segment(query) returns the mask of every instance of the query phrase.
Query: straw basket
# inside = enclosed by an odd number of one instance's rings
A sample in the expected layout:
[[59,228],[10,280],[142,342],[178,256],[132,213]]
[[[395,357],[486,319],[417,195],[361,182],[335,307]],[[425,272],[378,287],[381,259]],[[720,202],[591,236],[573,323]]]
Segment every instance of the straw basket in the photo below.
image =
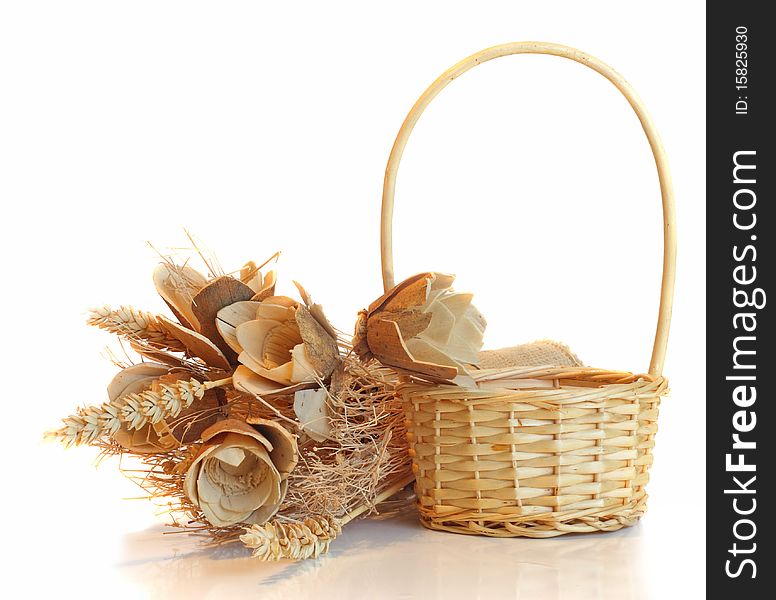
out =
[[473,55],[447,70],[423,93],[406,118],[394,144],[386,170],[382,210],[382,269],[385,290],[393,288],[392,219],[396,176],[403,150],[416,122],[433,98],[452,80],[478,64],[510,54],[545,54],[570,59],[593,69],[611,81],[630,103],[646,134],[655,159],[661,189],[664,225],[663,275],[658,322],[649,372],[645,375],[580,367],[533,367],[483,370],[475,373],[476,389],[406,380],[398,390],[406,405],[421,522],[430,529],[501,537],[522,536],[542,538],[565,534],[615,530],[632,525],[646,512],[646,492],[660,398],[668,390],[662,371],[670,324],[675,268],[675,238],[673,196],[666,157],[657,133],[641,101],[626,81],[606,64],[575,49],[549,43],[523,42],[492,47]]

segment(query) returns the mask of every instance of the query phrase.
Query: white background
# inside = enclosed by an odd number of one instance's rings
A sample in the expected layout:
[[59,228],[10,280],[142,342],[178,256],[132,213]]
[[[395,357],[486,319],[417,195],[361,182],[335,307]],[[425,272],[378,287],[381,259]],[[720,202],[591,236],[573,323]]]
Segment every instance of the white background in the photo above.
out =
[[[639,6],[616,2],[291,2],[29,2],[0,4],[0,172],[3,344],[3,562],[11,573],[2,584],[27,597],[46,592],[62,597],[312,598],[700,598],[704,592],[704,304],[705,7],[702,2],[654,2]],[[282,249],[279,292],[291,293],[291,278],[301,280],[341,329],[351,329],[357,311],[380,294],[378,226],[383,171],[395,134],[416,97],[448,66],[483,47],[530,38],[576,46],[612,64],[637,88],[659,127],[673,168],[680,246],[674,320],[666,368],[673,394],[662,404],[648,514],[637,527],[620,533],[539,541],[468,538],[424,531],[412,517],[351,524],[326,559],[302,564],[264,565],[243,556],[203,551],[185,536],[162,536],[162,519],[138,493],[109,462],[96,470],[92,449],[64,450],[40,441],[42,433],[80,404],[100,403],[114,368],[100,353],[110,338],[83,325],[85,308],[104,303],[164,311],[149,278],[156,261],[147,239],[163,250],[187,245],[184,226],[217,254],[227,271]],[[452,83],[424,114],[408,146],[399,176],[395,231],[397,276],[428,269],[458,273],[458,289],[471,289],[489,322],[486,344],[491,348],[547,337],[564,340],[590,365],[641,372],[648,366],[659,292],[661,233],[658,181],[646,141],[627,103],[605,79],[577,64],[552,57],[515,56],[487,63]]]

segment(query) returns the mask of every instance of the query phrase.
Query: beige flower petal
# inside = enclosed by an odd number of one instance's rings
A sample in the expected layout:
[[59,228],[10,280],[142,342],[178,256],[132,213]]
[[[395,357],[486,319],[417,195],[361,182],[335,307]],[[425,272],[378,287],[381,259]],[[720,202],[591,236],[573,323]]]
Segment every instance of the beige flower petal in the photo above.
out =
[[265,398],[270,398],[274,396],[291,394],[301,389],[306,389],[318,385],[314,382],[307,382],[291,385],[285,385],[261,376],[246,366],[242,365],[237,367],[233,375],[233,384],[235,388],[246,393]]
[[228,305],[217,312],[215,325],[218,331],[227,344],[238,354],[244,350],[237,339],[235,331],[238,326],[246,322],[256,319],[259,303],[254,301],[241,301]]
[[303,341],[298,327],[295,321],[287,321],[270,330],[265,337],[263,350],[262,361],[267,369],[290,361],[292,348]]
[[198,504],[199,500],[196,483],[199,476],[199,471],[203,460],[204,460],[215,450],[216,446],[210,446],[202,449],[186,473],[184,480],[184,491],[189,499],[196,504]]
[[262,301],[257,312],[257,319],[268,319],[283,322],[289,320],[293,320],[296,309],[300,303],[292,299],[284,296],[273,296]]
[[466,293],[452,292],[454,293],[447,294],[437,299],[438,302],[442,302],[453,314],[457,318],[463,317],[467,310],[471,305],[473,298],[473,293]]
[[252,359],[260,364],[264,365],[265,357],[264,359],[266,339],[270,332],[281,325],[280,321],[265,319],[260,320],[252,320],[242,323],[236,327],[235,334],[238,343],[243,349],[243,353],[249,355]]
[[[213,472],[217,473],[227,481],[231,481],[235,492],[227,495],[220,491],[219,500],[222,507],[230,511],[243,512],[255,510],[269,500],[275,500],[279,494],[280,474],[272,464],[269,456],[265,448],[249,439],[250,445],[245,444],[245,438],[232,442],[249,454],[243,454],[244,458],[252,466],[251,473],[261,478],[258,482],[252,479],[242,494],[238,491],[244,484],[245,478],[239,479],[220,464],[218,469],[213,468]],[[218,460],[218,452],[209,460]]]
[[405,342],[407,349],[412,357],[417,361],[447,366],[455,367],[457,372],[465,372],[465,368],[446,353],[441,351],[435,346],[422,339],[414,338]]
[[261,302],[274,295],[277,278],[277,273],[275,270],[271,270],[263,277],[260,288],[259,288],[251,299],[255,301]]
[[270,500],[261,507],[254,511],[250,516],[245,519],[245,522],[249,524],[264,524],[277,513],[284,498],[285,498],[288,486],[288,480],[286,479],[281,481],[278,498],[274,503]]
[[[272,451],[273,447],[272,442],[258,430],[250,424],[248,422],[233,418],[229,418],[217,422],[203,431],[201,438],[203,442],[211,442],[204,448],[209,448],[221,444],[229,434],[236,434],[249,437],[263,445],[268,451]],[[199,456],[204,455],[204,451]]]
[[246,366],[238,366],[233,375],[233,384],[235,388],[246,393],[258,396],[263,396],[268,394],[272,394],[287,386],[261,376]]
[[418,373],[442,380],[450,380],[458,375],[458,368],[450,366],[425,362],[414,357],[410,352],[402,339],[398,326],[395,322],[375,318],[370,320],[367,330],[367,337],[369,346],[375,357],[386,365]]
[[294,411],[301,424],[301,429],[314,440],[320,442],[331,437],[332,432],[329,411],[327,403],[328,395],[327,391],[321,387],[317,389],[299,391],[294,394]]
[[458,321],[444,350],[452,357],[460,362],[474,364],[478,362],[479,358],[479,352],[483,344],[483,331],[476,326],[473,322],[467,319],[463,319]]
[[238,355],[238,361],[247,368],[251,370],[256,373],[262,370],[265,370],[264,365],[254,360],[247,352],[244,351]]
[[429,294],[437,291],[450,289],[455,279],[455,275],[433,272],[430,281],[430,285],[428,289]]
[[191,329],[198,330],[199,323],[191,308],[192,299],[207,283],[207,278],[196,270],[186,265],[173,267],[166,263],[160,263],[153,273],[153,280],[157,291],[170,308],[182,325]]
[[270,453],[270,457],[277,470],[284,476],[291,472],[297,464],[298,456],[296,437],[281,425],[274,421],[260,418],[252,418],[248,417],[247,422],[258,431],[260,435],[269,441],[273,447]]
[[207,472],[210,465],[210,461],[217,460],[211,457],[204,461],[199,469],[199,473],[196,484],[197,485],[198,499],[200,503],[210,503],[208,504],[218,503],[223,494],[223,490],[212,481]]
[[231,512],[238,512],[242,515],[239,520],[243,521],[248,518],[253,511],[267,503],[275,504],[280,493],[280,481],[278,475],[274,480],[270,476],[263,479],[259,485],[243,494],[223,495],[219,501],[222,508]]
[[251,509],[240,512],[236,512],[223,507],[221,502],[224,495],[222,489],[211,481],[206,470],[208,465],[204,464],[200,469],[196,484],[199,494],[199,505],[208,520],[212,525],[219,526],[227,526],[241,521],[249,516],[252,511]]
[[243,265],[240,270],[240,281],[251,287],[255,294],[261,287],[262,276],[260,270],[254,261],[250,260]]
[[295,308],[300,304],[295,300],[286,296],[271,296],[262,301],[262,304],[269,306],[281,306],[289,308]]
[[[247,285],[253,290],[254,295],[251,299],[259,302],[273,295],[277,276],[276,270],[272,270],[264,275],[254,261],[249,261],[241,268],[240,275],[240,280]],[[263,264],[265,265],[278,256],[276,255]]]
[[292,371],[292,366],[291,361],[273,369],[266,369],[262,364],[254,361],[246,352],[242,352],[238,357],[239,362],[262,377],[274,381],[283,387],[285,387],[293,385],[290,379]]
[[124,425],[110,437],[123,447],[137,454],[153,454],[165,451],[160,444],[159,438],[151,424],[148,424],[137,431],[136,429],[130,430]]
[[306,351],[306,345],[302,343],[295,346],[292,351],[292,359],[290,363],[291,367],[290,379],[292,383],[312,382],[322,376],[316,370],[309,358],[308,354]]
[[208,339],[202,335],[192,330],[186,328],[160,315],[158,319],[169,334],[179,340],[187,349],[191,354],[201,359],[209,366],[227,371],[231,370],[231,365],[219,348]]
[[166,374],[170,371],[169,366],[155,363],[140,363],[123,369],[113,378],[109,384],[107,389],[109,400],[113,401],[120,397],[130,393],[135,393],[145,390],[153,380]]
[[236,446],[228,447],[222,446],[217,449],[213,456],[218,459],[236,468],[240,467],[244,463],[246,456],[245,451],[240,447]]
[[[198,482],[200,500],[212,503],[219,502],[228,509],[242,512],[254,509],[261,505],[272,492],[272,481],[273,477],[279,484],[280,475],[272,464],[265,447],[254,439],[240,434],[230,433],[203,462]],[[261,481],[247,480],[242,476],[249,470],[259,476]],[[233,504],[223,504],[223,498],[233,495],[241,499]],[[235,459],[237,455],[241,457],[240,463],[233,465],[224,459]],[[224,486],[234,491],[227,496],[224,492]],[[242,506],[238,502],[248,503],[252,497],[254,504]],[[244,462],[248,463],[246,467],[241,469]],[[265,484],[263,480],[268,480],[270,484]]]
[[[427,327],[417,336],[425,339],[437,345],[445,345],[448,343],[456,322],[454,314],[443,303],[437,302],[433,302],[428,308],[426,312],[431,314],[431,319]],[[408,336],[404,336],[405,340]]]
[[428,272],[420,273],[405,280],[398,284],[370,305],[368,311],[371,315],[379,309],[385,309],[391,311],[397,311],[424,305],[428,294],[428,282],[435,274]]
[[295,308],[275,305],[266,304],[267,300],[259,304],[259,308],[257,311],[256,319],[261,320],[268,320],[280,323],[294,319]]
[[200,506],[206,518],[210,524],[215,526],[224,527],[244,522],[249,518],[251,513],[235,513],[227,511],[218,503],[212,503],[202,502]]
[[260,319],[243,323],[236,328],[236,337],[243,350],[237,360],[259,375],[285,385],[290,385],[299,381],[292,381],[293,366],[291,350],[302,341],[294,321],[287,321],[283,322]]

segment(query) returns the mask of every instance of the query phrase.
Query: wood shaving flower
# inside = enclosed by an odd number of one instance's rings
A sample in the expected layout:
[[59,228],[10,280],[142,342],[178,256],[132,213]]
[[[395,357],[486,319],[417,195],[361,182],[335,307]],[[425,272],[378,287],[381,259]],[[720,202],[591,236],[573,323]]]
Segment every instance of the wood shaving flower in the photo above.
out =
[[467,365],[477,364],[479,351],[482,346],[486,321],[479,311],[471,304],[472,294],[455,292],[451,287],[454,276],[431,272],[419,274],[400,283],[376,301],[360,315],[353,344],[355,352],[363,359],[375,358],[385,365],[436,379],[451,380],[467,373]]
[[308,307],[284,296],[274,296],[259,302],[240,302],[224,308],[218,315],[219,328],[224,338],[238,354],[238,359],[241,364],[234,373],[234,383],[237,388],[249,393],[263,395],[307,387],[329,376],[340,361],[337,343],[327,328],[328,322],[322,323]]
[[[227,275],[209,279],[188,265],[176,265],[168,261],[158,265],[154,272],[153,277],[157,291],[177,318],[177,322],[161,316],[155,318],[153,324],[164,337],[167,346],[173,345],[176,350],[182,349],[187,355],[199,358],[209,367],[229,372],[238,361],[233,345],[222,330],[218,315],[225,307],[237,304],[256,304],[274,293],[276,277],[275,270],[264,275],[259,267],[252,260],[240,270],[240,279]],[[137,350],[155,360],[161,359],[155,344],[148,353],[142,347]]]
[[263,419],[250,419],[246,422],[234,419],[228,419],[217,423],[203,432],[202,439],[205,443],[186,473],[184,484],[184,490],[189,499],[200,508],[210,524],[216,526],[226,526],[238,523],[263,524],[276,513],[285,496],[288,484],[288,475],[295,467],[298,457],[295,437],[277,423]]

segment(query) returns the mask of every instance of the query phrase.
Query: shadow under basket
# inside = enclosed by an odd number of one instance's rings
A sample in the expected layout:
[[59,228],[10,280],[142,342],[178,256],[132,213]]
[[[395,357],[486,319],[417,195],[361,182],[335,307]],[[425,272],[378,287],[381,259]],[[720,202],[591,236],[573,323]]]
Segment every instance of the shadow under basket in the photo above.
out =
[[501,537],[522,536],[542,538],[564,534],[614,530],[634,524],[645,511],[647,495],[645,491],[657,427],[658,406],[667,386],[665,378],[586,368],[541,368],[531,367],[477,372],[478,389],[405,382],[398,388],[407,412],[410,445],[421,521],[430,529]]
[[[421,96],[407,116],[397,136],[386,169],[382,200],[381,247],[383,284],[386,291],[394,287],[392,225],[397,170],[411,132],[426,107],[446,85],[476,65],[511,54],[545,54],[573,60],[603,75],[624,95],[641,123],[655,160],[662,199],[664,231],[663,271],[658,320],[648,375],[579,367],[512,367],[475,371],[473,388],[404,379],[397,391],[405,402],[421,523],[432,529],[461,533],[504,537],[519,536],[542,538],[565,534],[616,530],[634,524],[646,511],[648,471],[651,465],[660,398],[668,389],[662,372],[670,324],[675,274],[676,240],[673,193],[666,156],[655,128],[637,94],[617,72],[594,57],[565,46],[541,42],[518,42],[489,48],[467,58],[445,71]],[[510,268],[518,274],[519,261]]]

